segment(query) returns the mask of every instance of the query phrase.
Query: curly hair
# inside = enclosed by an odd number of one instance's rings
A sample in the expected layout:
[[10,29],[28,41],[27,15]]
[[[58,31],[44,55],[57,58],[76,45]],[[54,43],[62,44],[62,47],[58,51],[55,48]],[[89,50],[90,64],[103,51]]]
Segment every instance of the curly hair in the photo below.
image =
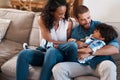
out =
[[68,12],[68,6],[66,2],[66,0],[48,0],[48,1],[43,10],[41,14],[42,19],[44,24],[49,31],[51,31],[49,30],[53,27],[54,17],[52,13],[56,11],[58,7],[62,6],[66,6],[67,8],[65,15],[64,21],[66,18],[67,20],[69,15]]
[[105,38],[105,40],[104,40],[107,45],[112,39],[113,41],[113,39],[118,37],[118,33],[117,32],[113,27],[112,25],[104,24],[106,23],[103,23],[99,24],[96,28],[97,31],[98,29],[100,33],[103,38]]

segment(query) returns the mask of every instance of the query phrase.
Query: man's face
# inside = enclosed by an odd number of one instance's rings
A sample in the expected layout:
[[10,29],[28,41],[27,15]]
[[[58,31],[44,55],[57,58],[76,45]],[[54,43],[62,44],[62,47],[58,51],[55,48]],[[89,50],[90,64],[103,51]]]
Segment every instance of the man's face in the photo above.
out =
[[82,14],[78,14],[78,18],[77,19],[80,25],[86,30],[88,30],[90,27],[91,19],[89,10],[88,12]]

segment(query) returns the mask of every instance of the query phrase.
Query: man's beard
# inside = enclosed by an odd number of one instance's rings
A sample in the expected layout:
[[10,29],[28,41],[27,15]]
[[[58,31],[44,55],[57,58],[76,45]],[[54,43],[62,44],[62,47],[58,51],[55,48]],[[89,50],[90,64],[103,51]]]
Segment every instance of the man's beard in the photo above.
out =
[[90,28],[90,23],[88,23],[82,26],[85,26],[83,27],[86,31],[87,30]]

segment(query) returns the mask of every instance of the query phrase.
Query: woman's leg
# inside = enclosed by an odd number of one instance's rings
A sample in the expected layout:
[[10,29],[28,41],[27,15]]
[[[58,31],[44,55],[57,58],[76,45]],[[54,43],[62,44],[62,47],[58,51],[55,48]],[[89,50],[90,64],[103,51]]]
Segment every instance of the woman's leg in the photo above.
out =
[[58,49],[54,48],[49,48],[46,53],[45,56],[43,66],[40,77],[40,80],[51,80],[52,73],[52,69],[55,64],[59,62],[63,61],[63,57],[62,52],[61,53]]
[[44,54],[38,50],[27,49],[25,50],[20,51],[18,56],[16,68],[16,75],[17,79],[15,80],[27,80],[29,69],[29,64],[36,66],[38,66],[42,65],[44,58]]

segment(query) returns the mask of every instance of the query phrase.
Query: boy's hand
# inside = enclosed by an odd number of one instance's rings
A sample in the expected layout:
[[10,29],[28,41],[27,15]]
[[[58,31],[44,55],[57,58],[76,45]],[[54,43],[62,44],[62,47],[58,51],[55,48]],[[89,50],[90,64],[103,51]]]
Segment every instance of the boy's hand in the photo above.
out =
[[88,47],[86,48],[78,49],[78,53],[81,54],[88,54],[93,51]]
[[83,59],[91,55],[89,54],[78,54],[78,59]]
[[84,48],[88,46],[88,45],[83,42],[79,41],[77,41],[78,48],[81,49],[79,48]]

